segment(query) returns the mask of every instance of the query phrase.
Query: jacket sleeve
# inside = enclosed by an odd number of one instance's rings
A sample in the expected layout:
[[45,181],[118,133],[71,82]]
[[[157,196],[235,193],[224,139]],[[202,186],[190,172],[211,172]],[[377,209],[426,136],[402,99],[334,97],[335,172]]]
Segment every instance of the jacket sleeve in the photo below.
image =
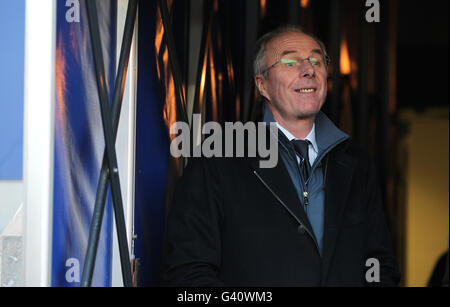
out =
[[218,177],[214,172],[213,159],[191,159],[176,188],[173,201],[168,214],[165,243],[166,254],[163,266],[163,284],[168,286],[191,287],[217,287],[225,285],[218,279],[221,261],[221,222],[222,218],[220,188]]
[[399,284],[401,277],[396,258],[393,253],[391,240],[382,203],[380,190],[378,188],[378,183],[376,179],[376,171],[373,163],[369,161],[367,186],[368,196],[368,235],[366,243],[366,255],[365,259],[370,259],[372,258],[378,260],[380,268],[380,279],[378,283],[377,282],[367,283],[366,286],[386,286],[391,287],[396,286]]

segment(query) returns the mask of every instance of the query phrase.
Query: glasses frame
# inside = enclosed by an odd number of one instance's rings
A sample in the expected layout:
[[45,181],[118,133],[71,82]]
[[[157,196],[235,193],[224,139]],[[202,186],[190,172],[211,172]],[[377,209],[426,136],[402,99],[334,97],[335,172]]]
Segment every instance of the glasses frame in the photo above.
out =
[[[275,63],[271,65],[262,72],[261,75],[266,75],[266,74],[269,70],[273,68],[279,64],[280,64],[283,59],[282,57],[281,59],[276,61]],[[331,61],[330,57],[327,55],[324,56],[320,55],[323,57],[326,69],[330,65]],[[303,61],[308,60],[314,56],[309,56],[309,57],[301,59],[300,60],[303,64]],[[312,63],[309,61],[308,61],[308,62]]]

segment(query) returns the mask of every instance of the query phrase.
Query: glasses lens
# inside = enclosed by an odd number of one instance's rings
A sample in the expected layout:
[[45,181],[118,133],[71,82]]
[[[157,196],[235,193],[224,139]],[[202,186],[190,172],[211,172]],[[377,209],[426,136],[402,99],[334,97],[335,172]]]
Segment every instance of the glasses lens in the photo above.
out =
[[315,57],[309,57],[308,60],[312,66],[319,66],[321,63],[319,59]]
[[284,59],[280,59],[282,60],[280,61],[283,66],[287,68],[293,68],[299,65],[299,62],[297,60],[293,59],[283,58]]
[[313,67],[317,67],[321,66],[323,60],[319,57],[314,57],[312,56],[305,59],[295,58],[281,58],[280,62],[284,69],[288,70],[292,70],[298,68],[303,61],[307,60]]

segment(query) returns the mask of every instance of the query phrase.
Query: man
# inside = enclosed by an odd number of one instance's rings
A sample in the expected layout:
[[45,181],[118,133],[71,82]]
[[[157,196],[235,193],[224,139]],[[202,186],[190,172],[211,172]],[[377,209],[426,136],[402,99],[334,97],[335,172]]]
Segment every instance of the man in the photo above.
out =
[[278,144],[280,158],[275,168],[259,168],[259,158],[217,158],[192,160],[178,186],[168,218],[164,280],[168,285],[185,286],[332,286],[397,285],[400,277],[392,251],[373,168],[368,159],[357,150],[347,135],[336,128],[320,110],[326,98],[328,57],[322,42],[293,27],[278,29],[265,35],[259,40],[254,64],[256,85],[265,102],[265,122],[276,122],[279,129]]

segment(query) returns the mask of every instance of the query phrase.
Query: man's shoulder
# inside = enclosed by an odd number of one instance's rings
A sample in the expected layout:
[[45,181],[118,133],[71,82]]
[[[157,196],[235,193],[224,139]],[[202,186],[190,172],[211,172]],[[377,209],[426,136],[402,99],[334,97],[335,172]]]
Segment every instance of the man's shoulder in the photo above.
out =
[[346,153],[351,156],[357,158],[361,158],[368,157],[369,153],[365,150],[357,143],[355,141],[352,137],[343,142],[341,145]]
[[363,148],[351,138],[350,138],[338,145],[334,150],[334,152],[338,152],[342,153],[346,155],[357,162],[358,164],[363,165],[366,167],[373,163],[373,158],[369,152]]

